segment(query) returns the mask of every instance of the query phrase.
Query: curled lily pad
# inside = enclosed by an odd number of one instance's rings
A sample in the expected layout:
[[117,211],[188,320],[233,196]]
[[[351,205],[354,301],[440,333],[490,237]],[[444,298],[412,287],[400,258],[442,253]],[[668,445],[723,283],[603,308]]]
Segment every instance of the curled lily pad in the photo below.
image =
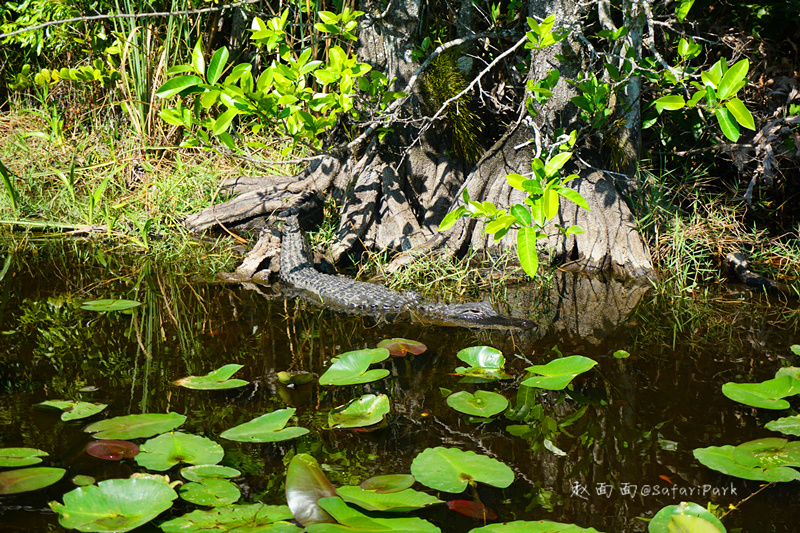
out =
[[239,379],[229,379],[233,374],[243,367],[243,365],[237,364],[228,364],[203,376],[190,376],[176,380],[173,384],[191,389],[200,390],[218,390],[235,388],[247,385],[249,382]]
[[388,350],[382,349],[362,350],[345,353],[335,360],[332,364],[320,378],[319,383],[323,385],[350,385],[367,383],[381,379],[389,375],[389,369],[378,369],[368,370],[369,366],[375,362],[388,358],[389,354]]
[[118,440],[99,440],[87,444],[86,449],[87,454],[100,459],[117,461],[126,458],[134,458],[139,452],[139,447],[131,442]]
[[40,463],[42,461],[41,457],[48,456],[47,452],[38,449],[21,447],[19,448],[0,448],[0,467],[18,467],[31,465]]
[[205,437],[178,432],[163,434],[149,440],[142,445],[141,452],[135,458],[136,462],[142,467],[158,471],[164,471],[182,462],[192,464],[215,464],[222,460],[225,453],[219,444]]
[[457,357],[468,365],[468,367],[457,367],[454,371],[458,374],[481,381],[488,381],[506,379],[512,377],[503,371],[505,359],[501,352],[494,348],[487,346],[477,346],[463,349],[457,353]]
[[138,438],[146,438],[173,430],[185,422],[186,417],[177,413],[156,414],[154,413],[122,416],[99,421],[88,426],[85,431],[91,433],[95,433],[94,438],[99,439],[109,439],[130,440]]
[[61,418],[62,421],[67,421],[89,417],[100,412],[107,407],[107,404],[98,404],[78,401],[78,402],[59,400],[49,400],[36,405],[45,408],[51,408],[62,411]]
[[319,523],[331,523],[335,522],[334,518],[318,504],[320,499],[336,495],[336,490],[327,478],[316,460],[308,454],[298,454],[291,460],[287,470],[286,485],[286,497],[287,503],[295,519],[302,525],[306,527]]
[[288,421],[294,414],[297,409],[291,408],[277,410],[261,416],[223,432],[220,436],[225,439],[243,442],[274,442],[292,439],[307,434],[310,430],[300,427],[284,427]]
[[374,491],[377,493],[385,493],[398,492],[410,488],[416,481],[413,475],[407,474],[390,474],[384,475],[374,476],[363,481],[360,485],[360,489]]
[[556,359],[544,365],[535,365],[526,369],[527,371],[540,375],[529,378],[522,382],[524,386],[540,388],[550,390],[564,390],[576,376],[589,370],[595,366],[597,362],[589,358],[576,355]]
[[466,391],[460,391],[447,397],[447,404],[452,408],[463,413],[474,416],[487,418],[502,412],[508,407],[508,400],[503,396],[497,393],[488,391],[478,390],[473,394]]
[[353,400],[342,406],[335,408],[329,413],[328,422],[329,426],[336,429],[357,428],[370,426],[382,422],[385,416],[390,410],[390,406],[388,396],[384,395],[378,395],[368,394]]
[[470,481],[482,482],[496,487],[504,488],[510,485],[514,479],[514,473],[507,465],[495,459],[477,454],[471,451],[464,451],[454,448],[437,447],[426,449],[414,458],[411,467],[411,472],[419,482],[435,490],[454,493],[460,493],[466,488]]
[[63,495],[64,503],[53,502],[49,504],[53,511],[59,514],[59,522],[62,527],[88,532],[126,532],[145,524],[172,506],[172,501],[178,497],[175,491],[164,481],[148,478],[131,478],[129,479],[110,479],[91,486],[78,488]]
[[384,348],[388,350],[391,356],[400,357],[405,356],[408,352],[418,356],[427,350],[427,346],[417,341],[400,338],[393,338],[391,339],[385,339],[379,342],[377,346],[379,348]]
[[37,490],[52,485],[61,479],[67,470],[61,468],[45,467],[33,467],[1,472],[0,473],[0,495],[7,494],[13,494]]

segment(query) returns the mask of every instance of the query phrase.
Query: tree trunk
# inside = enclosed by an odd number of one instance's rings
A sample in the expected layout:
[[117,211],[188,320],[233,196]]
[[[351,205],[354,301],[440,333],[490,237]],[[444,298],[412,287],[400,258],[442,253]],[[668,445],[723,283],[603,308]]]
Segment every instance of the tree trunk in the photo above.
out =
[[[524,113],[524,80],[509,67],[526,58],[519,34],[490,40],[464,36],[461,51],[474,47],[478,56],[482,47],[494,47],[494,58],[516,43],[516,49],[482,78],[479,93],[472,100],[483,103],[481,114],[488,130],[498,137],[474,165],[452,153],[452,137],[441,121],[419,122],[439,110],[427,108],[419,82],[408,88],[417,78],[418,64],[412,60],[412,51],[421,41],[427,21],[420,13],[420,4],[414,0],[395,0],[383,14],[379,10],[382,3],[366,0],[360,8],[368,14],[362,20],[358,45],[359,59],[396,80],[394,90],[405,90],[411,94],[390,126],[393,130],[380,142],[376,134],[354,152],[335,152],[311,163],[302,173],[292,177],[239,178],[222,184],[224,189],[239,196],[187,218],[186,226],[196,232],[215,226],[234,228],[258,227],[271,213],[294,204],[317,210],[326,195],[334,199],[341,210],[340,225],[330,253],[336,261],[358,244],[374,250],[413,251],[433,248],[453,255],[472,250],[490,250],[515,246],[515,234],[513,230],[496,243],[474,219],[462,219],[445,234],[438,234],[438,223],[461,201],[461,191],[466,188],[472,200],[489,201],[501,209],[524,200],[524,193],[510,187],[504,177],[510,173],[529,174],[535,152],[555,141],[555,129],[574,130],[578,123],[578,110],[569,100],[577,92],[565,80],[590,67],[578,40],[571,37],[534,55],[528,77],[538,82],[557,66],[562,78],[534,119]],[[563,239],[552,225],[544,230],[552,237],[542,242],[541,252],[551,261],[590,271],[608,269],[631,278],[655,276],[648,248],[636,230],[632,213],[617,190],[631,184],[635,165],[625,165],[623,174],[604,171],[601,143],[589,136],[574,148],[573,168],[566,169],[581,176],[569,184],[583,195],[592,209],[588,212],[569,202],[563,204],[554,222],[566,227],[577,223],[586,232]],[[557,27],[578,28],[584,15],[573,0],[529,1],[530,14],[540,20],[554,12]],[[638,152],[638,123],[622,141],[629,156]],[[632,86],[635,101],[627,103],[628,114],[638,115],[638,91]],[[472,80],[484,67],[473,66],[466,78]],[[462,9],[461,17],[474,17],[470,9]],[[252,257],[245,274],[254,274]],[[413,254],[404,254],[405,260],[413,260]],[[510,123],[502,133],[501,122]]]

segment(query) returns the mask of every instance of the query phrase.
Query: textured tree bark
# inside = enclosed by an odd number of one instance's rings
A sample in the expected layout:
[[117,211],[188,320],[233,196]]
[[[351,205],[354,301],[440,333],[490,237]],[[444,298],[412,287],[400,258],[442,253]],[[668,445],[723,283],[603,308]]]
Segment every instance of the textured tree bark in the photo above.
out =
[[[301,173],[293,177],[240,178],[223,184],[224,189],[239,196],[187,218],[186,227],[197,232],[216,226],[236,228],[258,227],[271,214],[292,205],[319,206],[325,197],[332,197],[340,208],[341,220],[331,251],[335,261],[359,243],[370,249],[406,252],[401,261],[413,261],[416,250],[435,249],[447,254],[460,254],[467,249],[490,250],[515,246],[514,230],[498,242],[483,233],[483,224],[462,218],[448,233],[438,234],[438,226],[445,215],[462,201],[460,192],[466,188],[471,199],[491,202],[501,208],[524,201],[524,193],[510,187],[504,177],[510,173],[529,174],[534,153],[553,139],[556,129],[575,129],[579,112],[569,99],[577,93],[563,78],[572,78],[589,66],[577,39],[571,37],[534,55],[528,77],[536,81],[544,78],[554,66],[561,71],[561,79],[534,119],[524,114],[524,80],[495,75],[494,92],[482,83],[481,97],[503,93],[516,106],[512,122],[474,166],[451,154],[450,139],[440,123],[418,128],[425,113],[418,83],[391,125],[393,131],[380,142],[376,136],[356,152],[336,152],[312,163]],[[545,230],[553,237],[542,242],[541,252],[551,261],[590,271],[609,269],[627,277],[651,277],[655,275],[648,248],[635,228],[633,216],[617,189],[627,189],[636,165],[627,165],[622,174],[605,172],[598,142],[590,138],[575,149],[574,166],[568,170],[581,176],[570,184],[585,197],[591,208],[590,212],[564,201],[555,222],[563,226],[580,225],[586,233],[562,238],[552,225]],[[365,0],[360,8],[367,13],[359,33],[358,58],[396,80],[394,90],[404,90],[418,66],[411,53],[423,34],[418,0],[396,0],[381,14],[378,1]],[[541,19],[554,12],[558,27],[579,28],[584,8],[573,0],[529,1],[530,14]],[[622,141],[629,153],[638,151],[638,128]],[[519,39],[519,35],[491,42],[500,49]],[[637,96],[626,108],[638,115],[638,91],[632,86],[630,93]],[[520,46],[508,62],[521,60],[525,52]],[[475,15],[465,8],[462,15],[468,19]],[[467,36],[467,42],[490,43]],[[475,66],[469,76],[475,76],[481,68]]]

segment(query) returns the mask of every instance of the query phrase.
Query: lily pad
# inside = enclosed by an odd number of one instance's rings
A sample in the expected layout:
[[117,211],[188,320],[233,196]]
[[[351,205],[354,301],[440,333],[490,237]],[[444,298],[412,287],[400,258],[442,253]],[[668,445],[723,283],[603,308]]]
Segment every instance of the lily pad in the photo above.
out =
[[328,423],[331,428],[337,429],[356,428],[365,427],[380,423],[389,412],[390,408],[388,396],[384,395],[378,395],[368,394],[353,400],[342,406],[333,409],[329,414],[328,419]]
[[568,524],[555,522],[544,520],[538,521],[517,521],[499,524],[493,524],[477,528],[471,530],[470,533],[601,533],[593,528],[583,528],[573,524]]
[[631,354],[625,350],[620,349],[620,350],[615,351],[613,354],[614,357],[620,359],[624,359],[630,357]]
[[401,357],[406,355],[407,353],[411,353],[415,355],[419,355],[423,353],[427,350],[427,346],[417,341],[400,338],[394,338],[390,339],[385,339],[379,342],[377,346],[379,348],[384,348],[388,350],[391,356],[397,356]]
[[62,411],[61,418],[62,421],[67,421],[89,417],[100,412],[107,407],[108,404],[83,402],[81,401],[49,400],[36,405],[46,408],[51,408]]
[[728,475],[744,479],[771,482],[780,482],[800,480],[800,471],[784,466],[766,469],[755,466],[748,466],[738,463],[734,457],[734,446],[727,445],[720,447],[711,447],[696,449],[692,452],[696,459],[705,466]]
[[597,362],[589,358],[577,355],[574,355],[554,360],[544,365],[534,365],[525,370],[540,375],[527,379],[521,383],[525,386],[540,388],[548,390],[564,390],[576,376],[589,370],[595,366]]
[[446,503],[446,506],[452,510],[458,513],[468,517],[484,521],[489,520],[496,520],[498,517],[495,512],[479,502],[470,500],[454,500]]
[[163,523],[159,526],[166,533],[217,532],[235,531],[239,532],[290,533],[299,533],[303,530],[287,521],[294,519],[288,506],[274,506],[259,504],[249,505],[232,505],[207,511],[197,510]]
[[785,439],[777,438],[763,438],[743,443],[735,447],[732,453],[734,460],[739,464],[750,467],[758,467],[766,469],[782,466],[800,466],[800,442],[790,442]]
[[199,482],[188,483],[181,486],[178,492],[181,498],[192,503],[204,506],[221,507],[229,505],[235,502],[240,498],[241,494],[237,485],[226,480],[209,478]]
[[132,530],[150,521],[172,506],[172,501],[177,498],[177,494],[166,482],[150,478],[132,478],[128,479],[113,479],[102,481],[96,485],[78,488],[63,495],[64,503],[50,502],[51,509],[59,515],[59,522],[62,527],[88,532],[124,532]]
[[339,386],[361,384],[379,380],[389,375],[389,369],[378,369],[368,370],[369,366],[377,359],[389,357],[389,351],[382,349],[362,350],[345,353],[335,360],[332,364],[320,378],[319,383],[323,385],[335,385]]
[[453,493],[460,493],[465,489],[470,481],[477,481],[501,488],[507,487],[514,481],[514,473],[507,465],[495,459],[477,454],[471,451],[464,451],[454,448],[436,447],[426,449],[415,457],[411,466],[411,472],[419,482],[435,490]]
[[792,367],[783,367],[777,370],[774,377],[790,376],[796,379],[800,380],[800,367],[790,366]]
[[134,458],[140,451],[137,445],[127,441],[115,440],[99,440],[87,444],[86,449],[87,454],[100,459],[117,461],[126,458]]
[[443,502],[433,496],[409,488],[401,491],[389,493],[380,493],[373,491],[362,490],[360,486],[344,486],[337,489],[338,495],[347,502],[358,506],[368,511],[387,511],[399,513],[405,513]]
[[800,415],[784,417],[770,422],[765,425],[766,428],[773,431],[777,431],[787,435],[800,436]]
[[440,533],[439,528],[421,518],[413,517],[386,518],[365,514],[350,506],[338,497],[321,498],[318,503],[339,523],[335,524],[327,523],[319,523],[306,526],[307,533],[329,533],[334,532],[338,533],[350,531],[361,533],[384,533],[388,532],[409,533]]
[[234,427],[223,432],[220,437],[230,440],[242,442],[274,442],[292,439],[307,434],[310,430],[300,427],[283,428],[296,411],[293,407],[279,410],[261,416],[243,424]]
[[47,452],[37,449],[20,447],[22,448],[0,448],[0,467],[18,467],[31,465],[40,463],[42,461],[41,457],[48,456]]
[[723,385],[722,390],[723,394],[730,399],[753,407],[777,410],[789,408],[790,404],[783,398],[800,393],[800,381],[789,375],[785,375],[759,383],[736,383],[730,382]]
[[122,299],[101,299],[99,300],[86,301],[81,305],[81,309],[100,312],[119,311],[127,310],[141,305],[141,303],[137,301]]
[[307,454],[298,454],[291,460],[287,470],[286,485],[286,497],[287,503],[294,517],[301,525],[308,527],[314,524],[335,522],[334,518],[318,504],[320,499],[336,495],[336,490],[327,478],[314,458]]
[[487,418],[505,411],[508,406],[508,400],[503,396],[497,393],[488,391],[478,390],[473,394],[466,391],[459,391],[447,397],[447,404],[452,408],[459,412],[474,416]]
[[66,469],[50,467],[34,467],[0,472],[0,495],[13,494],[37,490],[52,485],[61,479],[66,471]]
[[249,382],[239,379],[229,379],[233,374],[243,367],[243,365],[237,364],[228,364],[203,376],[189,376],[175,381],[174,384],[180,386],[191,389],[200,390],[215,390],[228,389],[246,386]]
[[71,480],[73,484],[80,487],[89,486],[95,484],[96,480],[94,477],[86,475],[76,475]]
[[187,467],[181,469],[181,474],[186,480],[197,482],[201,482],[207,479],[221,479],[234,478],[240,476],[241,472],[233,468],[220,465],[199,465]]
[[407,474],[390,474],[384,475],[374,476],[363,481],[360,485],[361,490],[371,490],[380,493],[385,493],[398,492],[411,487],[416,481],[413,475]]
[[648,526],[648,533],[696,532],[701,533],[725,533],[726,530],[721,522],[705,508],[695,503],[689,502],[683,502],[678,505],[670,505],[663,508],[653,517]]
[[200,464],[207,465],[215,464],[222,460],[225,453],[219,444],[205,437],[178,432],[164,434],[146,441],[141,447],[141,452],[134,458],[140,466],[151,470],[164,471],[182,462],[196,465]]
[[468,365],[468,367],[458,367],[454,370],[457,374],[482,380],[495,380],[508,379],[512,377],[503,371],[505,359],[501,352],[494,348],[487,346],[477,346],[463,349],[457,353],[457,357]]
[[94,433],[93,437],[97,439],[107,439],[130,440],[140,438],[148,438],[174,429],[185,423],[186,417],[177,413],[167,413],[165,414],[143,414],[122,416],[99,421],[88,426],[84,431]]

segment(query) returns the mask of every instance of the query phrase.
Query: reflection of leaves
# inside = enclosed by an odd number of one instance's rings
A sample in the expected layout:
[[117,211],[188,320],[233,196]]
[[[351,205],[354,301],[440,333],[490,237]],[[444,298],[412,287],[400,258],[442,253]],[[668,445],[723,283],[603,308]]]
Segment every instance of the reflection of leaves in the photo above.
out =
[[409,474],[390,474],[388,475],[380,475],[369,478],[361,482],[360,487],[363,490],[367,490],[374,491],[378,493],[385,493],[398,492],[409,488],[415,483],[415,478]]

